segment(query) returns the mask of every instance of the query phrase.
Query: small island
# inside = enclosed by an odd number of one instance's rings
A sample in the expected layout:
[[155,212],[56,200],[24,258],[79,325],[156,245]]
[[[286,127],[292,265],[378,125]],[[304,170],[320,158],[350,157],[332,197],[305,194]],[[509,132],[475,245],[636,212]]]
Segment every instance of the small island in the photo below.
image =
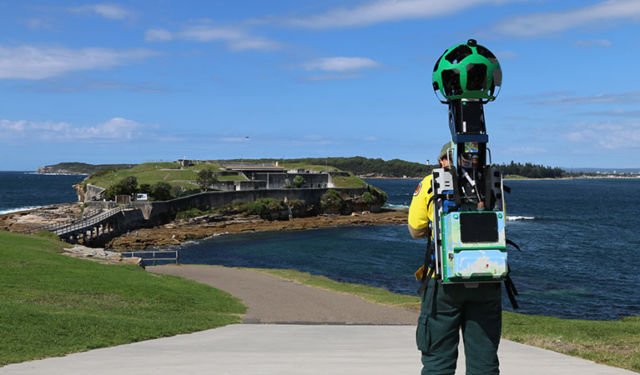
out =
[[[94,166],[78,163],[64,163],[44,168],[50,173],[69,172],[69,165],[90,167],[96,171],[75,186],[79,203],[13,214],[0,219],[0,225],[6,229],[27,231],[44,230],[52,232],[67,242],[125,250],[180,243],[185,240],[215,235],[250,231],[306,229],[340,225],[364,225],[405,222],[406,213],[381,208],[387,200],[386,192],[368,184],[360,177],[329,164],[319,165],[306,160],[227,160],[223,161],[182,159],[174,162],[146,163],[135,165]],[[76,172],[88,172],[77,168]]]
[[[79,203],[58,205],[0,216],[0,228],[18,232],[48,231],[68,242],[121,250],[145,248],[166,245],[175,245],[187,240],[232,233],[275,230],[296,230],[347,225],[402,224],[406,219],[406,211],[384,208],[387,196],[384,191],[365,182],[363,178],[422,178],[436,166],[397,160],[385,160],[360,157],[327,158],[228,160],[192,160],[182,159],[171,162],[154,162],[138,164],[114,164],[60,163],[39,168],[39,172],[53,174],[80,174],[88,176],[75,186]],[[609,171],[567,171],[561,168],[511,162],[498,167],[508,179],[537,179],[625,177],[638,177],[637,171],[619,171],[613,174]]]

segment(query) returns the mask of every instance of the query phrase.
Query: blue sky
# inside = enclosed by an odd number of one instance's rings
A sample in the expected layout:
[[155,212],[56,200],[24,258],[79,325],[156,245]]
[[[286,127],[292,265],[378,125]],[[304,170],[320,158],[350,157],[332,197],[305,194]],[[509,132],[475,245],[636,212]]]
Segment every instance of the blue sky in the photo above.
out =
[[447,47],[474,38],[497,54],[503,71],[503,87],[498,99],[484,108],[494,162],[523,161],[566,167],[640,167],[640,75],[637,67],[640,56],[640,0],[555,1],[549,0],[402,0],[160,1],[118,2],[0,1],[0,170],[27,170],[58,162],[122,163],[189,158],[197,159],[356,156],[395,158],[419,162],[433,161],[442,144],[449,139],[447,108],[436,100],[431,88],[431,71],[436,60]]

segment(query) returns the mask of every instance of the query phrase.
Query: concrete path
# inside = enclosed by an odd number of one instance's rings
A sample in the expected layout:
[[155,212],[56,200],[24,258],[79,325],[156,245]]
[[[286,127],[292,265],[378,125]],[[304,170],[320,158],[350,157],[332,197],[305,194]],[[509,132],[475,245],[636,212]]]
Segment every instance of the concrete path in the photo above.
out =
[[[146,375],[204,374],[225,375],[331,375],[335,374],[356,375],[416,375],[420,373],[419,353],[416,349],[413,337],[415,328],[410,326],[261,325],[246,324],[229,326],[212,330],[80,353],[63,357],[23,363],[0,368],[0,375]],[[501,373],[508,375],[631,375],[636,373],[596,364],[591,362],[503,340],[500,347]],[[462,358],[456,374],[464,374]]]
[[285,280],[266,273],[240,269],[215,266],[187,265],[173,266],[147,267],[150,272],[175,275],[191,279],[225,291],[241,299],[247,307],[247,312],[244,318],[244,323],[349,324],[400,325],[416,325],[418,312],[368,302],[357,296],[320,289]]
[[[79,353],[63,357],[15,364],[0,368],[0,375],[144,375],[203,374],[226,375],[273,375],[340,374],[359,375],[420,374],[420,355],[415,346],[415,332],[416,312],[374,304],[355,296],[318,289],[283,280],[277,277],[256,271],[204,266],[148,267],[151,272],[183,276],[222,289],[242,299],[248,308],[244,323],[279,323],[234,325],[212,330]],[[500,347],[501,373],[509,375],[622,375],[635,373],[548,351],[503,340]],[[464,356],[461,345],[457,374],[464,374]],[[303,324],[283,324],[294,322]]]

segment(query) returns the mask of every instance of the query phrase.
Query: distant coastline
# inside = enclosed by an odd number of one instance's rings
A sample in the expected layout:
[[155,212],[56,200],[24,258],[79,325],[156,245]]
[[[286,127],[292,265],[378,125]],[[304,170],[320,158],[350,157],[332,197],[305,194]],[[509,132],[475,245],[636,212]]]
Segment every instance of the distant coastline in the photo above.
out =
[[27,172],[25,173],[32,174],[50,176],[86,176],[90,175],[86,173],[66,172]]
[[638,175],[613,175],[591,176],[582,175],[580,176],[572,176],[553,178],[541,178],[519,177],[510,177],[508,176],[504,177],[504,180],[509,181],[516,181],[520,180],[525,181],[545,181],[550,180],[550,181],[573,180],[578,180],[585,179],[583,180],[612,179],[620,179],[629,180],[640,179],[640,174]]
[[[507,181],[515,181],[519,180],[534,181],[547,181],[545,180],[553,181],[568,180],[591,179],[589,180],[596,179],[640,179],[640,174],[635,175],[605,175],[587,176],[589,175],[572,176],[553,178],[549,178],[545,177],[541,178],[523,177],[517,177],[505,176],[503,179]],[[420,180],[424,177],[394,177],[378,176],[374,177],[358,176],[364,179],[371,180]]]

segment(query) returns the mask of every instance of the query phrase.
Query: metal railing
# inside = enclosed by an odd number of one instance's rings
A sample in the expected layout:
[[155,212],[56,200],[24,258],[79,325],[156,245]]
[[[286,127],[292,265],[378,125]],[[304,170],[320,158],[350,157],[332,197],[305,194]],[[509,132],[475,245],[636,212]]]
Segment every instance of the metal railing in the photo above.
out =
[[93,217],[101,214],[104,211],[100,209],[94,209],[92,210],[86,210],[82,212],[81,217],[77,218],[74,218],[60,222],[44,226],[39,230],[45,230],[53,232],[58,229],[78,223],[82,221],[87,220]]
[[[164,261],[174,262],[175,264],[179,264],[179,250],[142,250],[140,251],[124,252],[120,254],[124,257],[140,257],[145,265],[156,265],[157,261]],[[152,261],[152,264],[148,263]]]
[[80,230],[84,228],[90,227],[108,219],[122,212],[125,209],[122,207],[118,207],[97,215],[69,224],[65,224],[60,226],[56,228],[48,229],[59,236],[63,235]]

